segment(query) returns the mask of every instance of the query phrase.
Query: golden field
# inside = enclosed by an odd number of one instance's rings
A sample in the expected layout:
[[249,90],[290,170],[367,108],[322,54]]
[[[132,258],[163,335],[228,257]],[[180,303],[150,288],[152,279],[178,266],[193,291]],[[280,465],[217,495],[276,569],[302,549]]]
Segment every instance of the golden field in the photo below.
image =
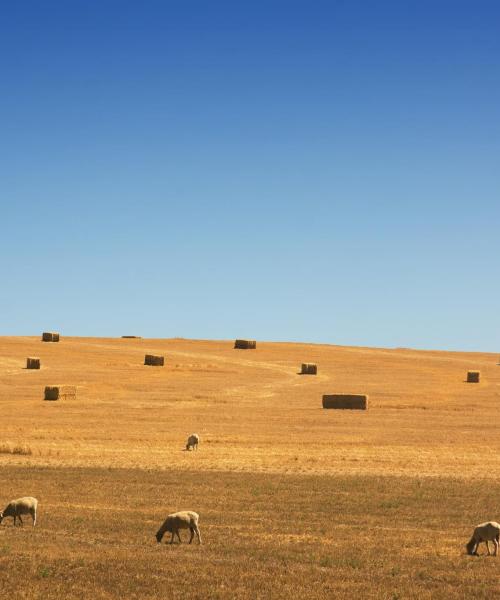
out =
[[[477,522],[500,519],[500,426],[500,369],[496,354],[361,348],[287,343],[257,343],[257,350],[234,350],[232,341],[198,341],[178,339],[61,338],[60,343],[42,343],[39,338],[4,337],[0,339],[0,505],[22,495],[35,495],[40,501],[38,528],[14,528],[9,518],[0,527],[0,596],[12,598],[328,598],[485,598],[500,593],[500,558],[466,557],[464,546]],[[203,545],[158,545],[153,535],[167,514],[181,508],[199,511]],[[322,410],[322,393],[368,393],[369,411]],[[45,385],[77,385],[77,398],[43,402]],[[199,451],[185,452],[184,443],[192,431],[201,435]],[[145,354],[165,355],[165,367],[143,366]],[[318,363],[318,376],[298,376],[301,362]],[[480,384],[467,384],[464,379],[469,368],[482,371]],[[41,357],[41,371],[24,369],[27,356]]]

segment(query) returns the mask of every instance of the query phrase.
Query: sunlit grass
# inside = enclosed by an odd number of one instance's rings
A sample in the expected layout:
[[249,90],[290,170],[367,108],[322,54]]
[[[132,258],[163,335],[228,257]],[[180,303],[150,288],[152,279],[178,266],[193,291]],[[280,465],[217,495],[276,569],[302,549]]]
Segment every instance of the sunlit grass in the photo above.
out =
[[[254,474],[164,472],[111,469],[2,468],[2,475],[9,485],[2,491],[10,497],[19,489],[36,489],[40,500],[38,527],[13,528],[9,523],[0,528],[4,550],[0,554],[9,557],[25,575],[21,579],[13,571],[4,569],[2,595],[53,598],[69,597],[150,598],[161,596],[180,598],[315,598],[355,596],[362,598],[482,598],[498,589],[498,559],[466,556],[464,547],[474,524],[496,515],[500,484],[489,481],[466,482],[452,479],[391,477],[281,476]],[[203,545],[188,545],[185,531],[182,544],[157,544],[153,535],[168,512],[185,508],[199,511]]]

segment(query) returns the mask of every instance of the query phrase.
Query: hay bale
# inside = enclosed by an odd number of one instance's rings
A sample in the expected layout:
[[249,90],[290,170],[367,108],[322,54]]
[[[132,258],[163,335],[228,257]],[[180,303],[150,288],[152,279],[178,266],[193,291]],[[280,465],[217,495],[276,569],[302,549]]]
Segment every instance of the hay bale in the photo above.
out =
[[61,399],[76,399],[76,386],[71,386],[65,385],[63,386],[46,386],[45,388],[44,399],[53,401]]
[[146,354],[144,363],[145,365],[156,366],[164,366],[164,358],[163,356],[159,356]]
[[26,367],[28,369],[40,369],[40,358],[34,357],[29,357],[27,358]]
[[316,375],[317,373],[317,365],[313,363],[302,363],[301,368],[301,374],[305,374]]
[[254,340],[250,340],[236,339],[235,341],[234,348],[237,349],[256,349],[256,341]]
[[76,399],[76,391],[77,391],[75,386],[70,386],[67,385],[60,387],[60,397],[64,398],[65,399]]
[[479,383],[480,381],[480,371],[468,371],[467,374],[467,382],[470,383]]
[[141,336],[129,335],[122,335],[121,338],[124,339],[141,339]]
[[47,342],[59,342],[60,338],[60,337],[59,333],[55,332],[43,332],[42,335],[42,341]]
[[323,395],[322,402],[324,409],[351,409],[366,410],[368,407],[368,395],[352,394],[331,394],[329,395]]
[[58,386],[47,386],[45,387],[44,398],[45,400],[49,400],[54,401],[59,399],[60,393],[60,387]]

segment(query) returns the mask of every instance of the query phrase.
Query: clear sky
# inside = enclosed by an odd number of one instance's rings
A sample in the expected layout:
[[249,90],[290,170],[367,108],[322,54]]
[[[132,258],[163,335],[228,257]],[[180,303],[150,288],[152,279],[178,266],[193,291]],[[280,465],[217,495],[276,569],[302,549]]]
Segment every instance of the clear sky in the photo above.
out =
[[0,3],[0,334],[34,335],[51,328],[67,335],[137,335],[157,337],[227,338],[242,337],[363,345],[500,351],[500,3],[495,0],[301,0],[177,0],[93,0],[25,1]]

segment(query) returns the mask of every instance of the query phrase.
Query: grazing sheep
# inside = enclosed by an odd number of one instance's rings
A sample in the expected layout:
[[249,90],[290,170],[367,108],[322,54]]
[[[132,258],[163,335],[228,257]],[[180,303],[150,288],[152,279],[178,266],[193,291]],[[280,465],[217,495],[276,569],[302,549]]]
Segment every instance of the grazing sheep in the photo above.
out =
[[0,524],[5,517],[13,517],[14,522],[14,526],[16,526],[16,521],[18,518],[22,526],[24,524],[20,515],[25,515],[30,514],[33,522],[33,528],[36,524],[37,507],[38,503],[37,498],[31,497],[23,497],[12,501],[11,501],[3,511],[0,511]]
[[484,542],[487,548],[488,556],[490,555],[489,541],[492,541],[494,545],[494,556],[497,556],[500,539],[500,524],[496,522],[491,521],[480,524],[476,527],[470,540],[466,545],[467,553],[471,555],[479,556],[477,551],[480,543]]
[[156,534],[157,543],[160,543],[166,531],[171,533],[170,545],[174,540],[174,535],[177,535],[180,543],[182,542],[179,533],[179,529],[189,529],[191,534],[189,544],[191,544],[195,533],[198,539],[199,544],[201,544],[201,535],[198,526],[199,515],[195,512],[191,511],[180,511],[169,515]]
[[190,450],[192,447],[192,449],[197,450],[199,441],[199,435],[197,434],[191,434],[188,438],[186,446],[186,450]]

